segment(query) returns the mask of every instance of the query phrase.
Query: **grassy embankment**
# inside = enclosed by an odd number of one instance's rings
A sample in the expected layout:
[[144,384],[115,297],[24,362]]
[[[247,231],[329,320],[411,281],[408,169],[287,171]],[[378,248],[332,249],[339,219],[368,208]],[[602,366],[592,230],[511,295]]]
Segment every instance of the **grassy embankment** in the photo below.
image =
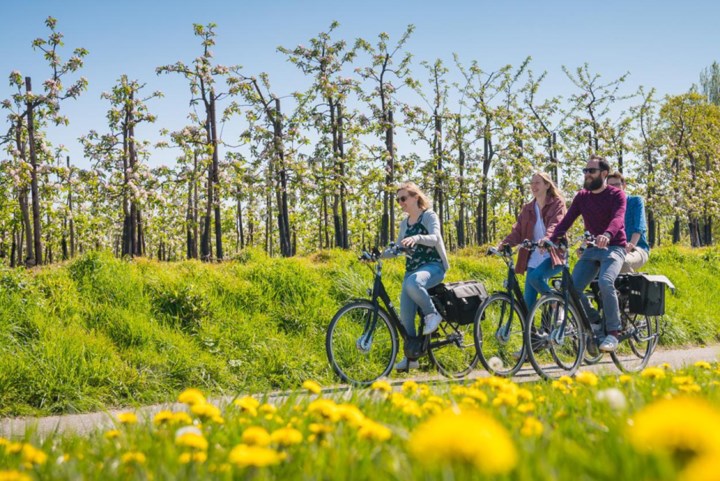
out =
[[[162,263],[147,260],[121,261],[106,254],[90,253],[69,263],[29,271],[0,268],[0,415],[68,413],[171,400],[184,388],[194,386],[214,395],[294,387],[310,377],[328,385],[336,382],[324,354],[324,329],[340,305],[349,298],[363,296],[373,277],[367,267],[355,262],[355,253],[332,251],[294,259],[267,258],[262,252],[251,251],[234,261],[216,265],[196,262]],[[720,249],[663,248],[655,250],[647,271],[666,274],[677,286],[677,295],[667,297],[667,328],[661,344],[671,346],[711,343],[720,340],[720,276]],[[499,287],[506,274],[503,263],[468,250],[454,255],[448,280],[483,279],[491,290]],[[401,260],[386,262],[385,282],[392,295],[397,297],[404,266]]]

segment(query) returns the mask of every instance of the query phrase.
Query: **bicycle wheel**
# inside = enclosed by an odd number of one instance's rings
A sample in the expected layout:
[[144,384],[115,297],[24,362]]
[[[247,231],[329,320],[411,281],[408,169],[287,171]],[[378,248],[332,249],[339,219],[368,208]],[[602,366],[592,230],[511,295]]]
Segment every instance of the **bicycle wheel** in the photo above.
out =
[[[587,348],[585,351],[583,360],[585,364],[590,365],[598,364],[605,354],[599,350],[596,356],[591,355]],[[585,291],[587,292],[583,293],[586,295],[590,303],[598,312],[601,318],[603,317],[602,308],[596,297],[594,293]]]
[[343,306],[335,315],[327,329],[326,340],[326,350],[330,364],[343,381],[356,385],[368,385],[391,372],[398,349],[398,340],[396,331],[384,309],[378,308],[376,321],[372,329],[375,308],[370,301],[356,301]]
[[473,334],[473,324],[462,324],[452,321],[443,321],[432,336],[428,348],[428,353],[431,360],[437,367],[440,373],[447,377],[456,378],[464,377],[475,368],[478,358],[472,338]]
[[622,311],[621,316],[622,330],[619,335],[619,342],[617,350],[611,354],[614,363],[622,372],[636,372],[642,370],[647,364],[654,350],[658,335],[658,318],[653,316],[636,315]]
[[475,346],[479,360],[489,373],[500,376],[512,376],[520,369],[525,360],[524,339],[524,318],[517,303],[513,303],[513,307],[511,310],[511,298],[505,293],[496,293],[487,298],[477,312],[474,324],[474,332]]
[[[572,304],[565,305],[562,297],[556,294],[546,294],[539,299],[530,313],[525,328],[525,339],[526,353],[533,367],[540,376],[545,379],[556,379],[564,375],[572,375],[576,372],[582,361],[585,348],[585,336],[578,313]],[[562,332],[563,319],[566,319],[564,332]]]

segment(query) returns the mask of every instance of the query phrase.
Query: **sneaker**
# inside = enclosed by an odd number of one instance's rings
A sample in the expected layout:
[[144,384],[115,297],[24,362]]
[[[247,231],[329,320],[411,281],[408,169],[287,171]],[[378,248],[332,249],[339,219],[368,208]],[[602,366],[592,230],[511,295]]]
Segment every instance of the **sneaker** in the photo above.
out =
[[619,341],[614,335],[609,335],[604,338],[603,342],[599,345],[599,350],[605,352],[615,352],[618,346]]
[[356,347],[360,353],[365,354],[369,353],[370,349],[370,342],[368,342],[368,340],[364,334],[357,339],[356,343]]
[[424,324],[423,335],[427,335],[431,334],[436,331],[438,327],[442,320],[442,316],[436,312],[426,315],[424,318]]
[[399,362],[395,364],[394,368],[399,371],[403,371],[407,372],[410,369],[419,369],[419,361],[415,360],[411,361],[406,358],[408,357],[403,357]]

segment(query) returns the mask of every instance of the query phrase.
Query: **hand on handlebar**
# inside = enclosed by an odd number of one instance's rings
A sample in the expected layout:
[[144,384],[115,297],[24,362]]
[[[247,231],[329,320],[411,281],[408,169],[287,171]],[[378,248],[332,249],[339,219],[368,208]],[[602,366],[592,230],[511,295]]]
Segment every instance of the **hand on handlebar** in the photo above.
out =
[[595,237],[595,244],[597,248],[603,249],[607,248],[608,245],[610,241],[610,238],[604,234],[600,235]]

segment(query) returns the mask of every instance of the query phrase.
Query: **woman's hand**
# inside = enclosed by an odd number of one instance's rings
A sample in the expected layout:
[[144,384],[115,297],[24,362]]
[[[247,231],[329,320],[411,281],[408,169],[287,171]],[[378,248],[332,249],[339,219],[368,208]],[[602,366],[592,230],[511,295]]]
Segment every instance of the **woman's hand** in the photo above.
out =
[[412,237],[408,237],[401,240],[401,245],[405,247],[413,247],[416,245],[416,241],[415,236],[410,236]]
[[635,244],[634,244],[631,242],[627,242],[626,247],[626,253],[628,254],[634,251],[636,248]]

